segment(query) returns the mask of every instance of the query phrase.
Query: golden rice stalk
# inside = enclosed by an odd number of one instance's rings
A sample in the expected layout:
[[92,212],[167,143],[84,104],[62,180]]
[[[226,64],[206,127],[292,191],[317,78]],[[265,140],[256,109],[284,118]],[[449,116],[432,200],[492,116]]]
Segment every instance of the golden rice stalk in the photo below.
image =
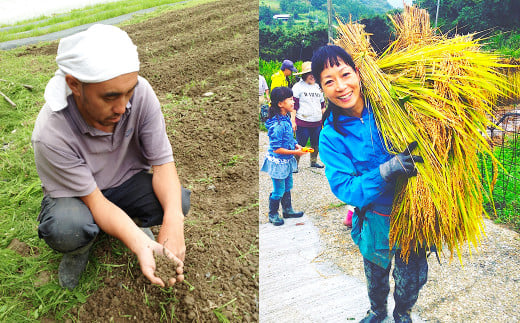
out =
[[493,103],[498,97],[510,95],[511,86],[497,69],[506,67],[497,55],[481,51],[479,44],[471,35],[448,38],[442,35],[436,35],[430,27],[428,12],[406,5],[403,14],[391,17],[397,31],[397,40],[379,57],[374,53],[363,25],[338,21],[338,39],[334,42],[349,52],[359,68],[365,96],[372,104],[376,121],[389,151],[400,152],[412,141],[418,141],[417,153],[424,157],[425,163],[417,165],[419,175],[403,183],[399,182],[391,217],[390,246],[399,246],[403,259],[407,260],[411,250],[421,247],[447,247],[451,254],[467,242],[477,246],[483,233],[483,193],[482,176],[477,165],[478,154],[485,154],[494,159],[486,137],[486,128],[494,125],[488,117],[492,113]]

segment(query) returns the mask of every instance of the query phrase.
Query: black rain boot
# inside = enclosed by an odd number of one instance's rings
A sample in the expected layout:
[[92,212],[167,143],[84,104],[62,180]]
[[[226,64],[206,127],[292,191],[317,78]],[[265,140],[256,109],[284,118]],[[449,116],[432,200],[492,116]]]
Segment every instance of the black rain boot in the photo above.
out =
[[397,323],[412,323],[411,314],[411,309],[407,309],[409,310],[402,310],[400,311],[394,310],[393,317],[394,315],[394,322]]
[[291,196],[291,192],[290,191],[286,192],[285,192],[281,199],[281,201],[283,212],[283,217],[286,218],[298,218],[303,216],[304,212],[297,212],[293,210],[292,205]]
[[89,243],[89,244],[74,251],[66,253],[64,253],[63,257],[60,263],[58,273],[60,286],[72,290],[78,285],[80,277],[82,273],[85,269],[88,261],[89,252],[93,244],[93,241]]
[[358,322],[361,323],[380,323],[386,319],[387,315],[387,313],[385,312],[381,313],[377,313],[372,310],[369,310],[366,315],[363,319]]
[[279,226],[284,224],[284,220],[280,217],[278,211],[280,203],[280,200],[276,200],[271,198],[270,194],[269,201],[269,222],[276,226]]

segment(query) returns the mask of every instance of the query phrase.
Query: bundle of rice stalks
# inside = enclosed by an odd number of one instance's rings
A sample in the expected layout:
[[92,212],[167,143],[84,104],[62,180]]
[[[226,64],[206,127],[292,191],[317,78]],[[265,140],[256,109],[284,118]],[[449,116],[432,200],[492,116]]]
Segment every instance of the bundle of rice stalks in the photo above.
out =
[[479,153],[494,158],[486,138],[486,128],[494,126],[490,117],[496,97],[508,95],[510,87],[504,77],[497,69],[508,65],[499,62],[499,56],[481,51],[478,41],[471,35],[448,38],[431,30],[428,12],[412,6],[405,6],[404,12],[391,18],[397,31],[397,38],[381,56],[377,57],[369,42],[369,36],[361,24],[338,22],[339,38],[334,42],[351,54],[360,72],[365,96],[372,104],[376,121],[389,151],[400,152],[412,141],[418,141],[418,148],[414,152],[424,157],[424,164],[417,164],[418,176],[399,183],[391,216],[390,245],[402,248],[401,255],[406,261],[412,249],[436,246],[438,250],[447,247],[451,255],[468,241],[477,248],[483,231],[483,195],[482,176],[477,165]]

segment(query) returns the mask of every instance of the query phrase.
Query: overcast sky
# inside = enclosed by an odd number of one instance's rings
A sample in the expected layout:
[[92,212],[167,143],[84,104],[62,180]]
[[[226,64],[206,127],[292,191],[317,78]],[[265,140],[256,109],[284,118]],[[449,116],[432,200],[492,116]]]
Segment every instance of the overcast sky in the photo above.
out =
[[0,25],[5,23],[9,24],[26,19],[33,18],[43,15],[51,15],[55,13],[62,13],[67,12],[73,9],[80,8],[90,5],[108,2],[118,1],[116,0],[0,0]]
[[[390,5],[394,7],[402,8],[403,6],[403,0],[387,0]],[[404,0],[405,3],[410,5],[412,2],[412,0]]]

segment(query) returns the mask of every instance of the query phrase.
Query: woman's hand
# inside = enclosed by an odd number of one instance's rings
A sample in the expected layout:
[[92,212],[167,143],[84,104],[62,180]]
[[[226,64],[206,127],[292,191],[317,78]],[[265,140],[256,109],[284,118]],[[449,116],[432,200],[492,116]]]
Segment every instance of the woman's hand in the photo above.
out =
[[412,177],[417,175],[416,163],[423,163],[424,161],[422,157],[417,155],[412,155],[412,151],[416,148],[418,144],[417,141],[415,141],[409,144],[405,150],[379,166],[381,177],[387,182],[395,181],[399,176]]

